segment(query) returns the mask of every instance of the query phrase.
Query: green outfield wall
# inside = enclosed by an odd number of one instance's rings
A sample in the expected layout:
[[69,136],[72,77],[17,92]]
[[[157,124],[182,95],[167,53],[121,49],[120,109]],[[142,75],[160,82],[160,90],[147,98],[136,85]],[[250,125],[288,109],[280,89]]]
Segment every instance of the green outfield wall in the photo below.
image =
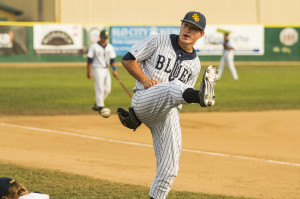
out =
[[[87,32],[84,28],[82,36],[83,49],[81,52],[74,54],[37,54],[34,49],[33,26],[22,26],[23,30],[15,29],[10,29],[10,27],[1,25],[0,28],[0,63],[13,62],[86,62],[86,55],[85,57],[86,50],[89,44],[88,40]],[[272,27],[264,26],[264,55],[235,55],[235,61],[300,61],[300,47],[299,40],[300,26],[280,26]],[[19,34],[22,30],[22,36],[27,35],[27,37],[18,42],[22,44],[13,51],[3,49],[9,45],[13,45],[7,40],[10,33],[15,32],[14,37],[9,40],[15,39],[15,35]],[[202,55],[200,57],[201,61],[217,61],[220,59],[220,55]],[[5,30],[8,34],[1,34],[1,30]],[[116,61],[119,61],[123,56],[118,56]]]

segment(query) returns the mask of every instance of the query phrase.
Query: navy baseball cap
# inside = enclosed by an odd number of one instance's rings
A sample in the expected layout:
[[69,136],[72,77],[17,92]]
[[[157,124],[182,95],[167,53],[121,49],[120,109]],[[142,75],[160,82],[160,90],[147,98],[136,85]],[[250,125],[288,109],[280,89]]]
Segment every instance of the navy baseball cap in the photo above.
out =
[[2,197],[8,190],[11,185],[16,182],[14,179],[5,177],[1,177],[0,180],[0,198],[2,198]]
[[109,37],[109,33],[108,30],[104,30],[106,29],[103,30],[100,32],[100,36],[103,38],[108,38]]
[[191,23],[197,26],[200,30],[204,31],[206,26],[206,19],[204,15],[199,12],[193,11],[189,11],[191,12],[188,12],[185,16],[183,20],[180,21],[185,22]]

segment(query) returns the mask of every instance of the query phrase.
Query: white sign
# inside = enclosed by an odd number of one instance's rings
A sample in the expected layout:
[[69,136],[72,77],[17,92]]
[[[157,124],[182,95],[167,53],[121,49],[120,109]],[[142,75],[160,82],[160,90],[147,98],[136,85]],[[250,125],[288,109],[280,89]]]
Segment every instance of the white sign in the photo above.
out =
[[12,48],[13,46],[13,33],[14,32],[10,31],[6,33],[0,33],[0,48]]
[[[198,55],[221,55],[223,51],[223,47],[222,43],[224,40],[224,32],[229,32],[229,38],[234,47],[234,51],[235,55],[264,55],[264,27],[261,25],[210,25],[206,27],[204,36],[198,40],[194,47]],[[220,43],[217,45],[211,43],[211,42]]]
[[82,26],[77,24],[73,25],[66,24],[62,25],[58,24],[36,24],[33,29],[34,41],[34,49],[36,53],[41,54],[78,54],[82,50],[83,44]]
[[83,28],[87,31],[88,41],[88,45],[90,45],[94,43],[99,41],[100,33],[103,29],[109,30],[109,27],[104,25],[84,25]]

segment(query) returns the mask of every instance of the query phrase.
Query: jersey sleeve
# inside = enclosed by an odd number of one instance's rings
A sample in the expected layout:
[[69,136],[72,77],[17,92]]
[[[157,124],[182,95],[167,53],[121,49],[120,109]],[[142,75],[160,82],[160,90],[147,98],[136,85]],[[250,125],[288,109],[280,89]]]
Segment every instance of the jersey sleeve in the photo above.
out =
[[138,62],[143,61],[150,58],[153,54],[157,48],[157,35],[151,35],[146,39],[142,41],[141,42],[134,45],[129,52],[135,57]]
[[92,44],[89,48],[88,50],[87,57],[93,59],[95,54],[94,53],[94,45]]

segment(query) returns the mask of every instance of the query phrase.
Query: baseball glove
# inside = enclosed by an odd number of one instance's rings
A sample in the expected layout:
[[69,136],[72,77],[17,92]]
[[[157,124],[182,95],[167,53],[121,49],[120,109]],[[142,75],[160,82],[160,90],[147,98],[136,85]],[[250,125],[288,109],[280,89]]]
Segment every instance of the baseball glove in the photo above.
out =
[[133,129],[134,131],[140,126],[142,122],[137,118],[132,108],[130,107],[129,106],[129,111],[123,110],[125,109],[119,108],[117,110],[118,116],[122,124],[126,127],[130,129]]

